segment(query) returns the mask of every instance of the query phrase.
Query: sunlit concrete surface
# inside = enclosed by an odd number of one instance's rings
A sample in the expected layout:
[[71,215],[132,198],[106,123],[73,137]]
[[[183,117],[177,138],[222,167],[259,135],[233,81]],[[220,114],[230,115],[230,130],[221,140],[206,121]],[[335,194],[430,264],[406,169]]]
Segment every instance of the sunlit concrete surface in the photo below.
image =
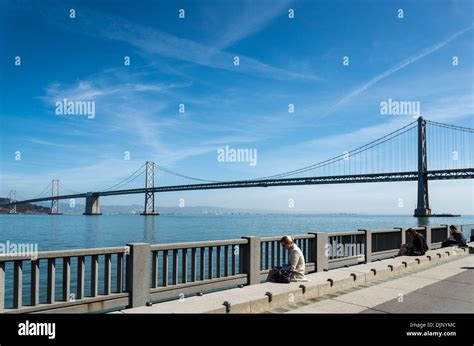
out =
[[[469,254],[466,249],[452,248],[430,250],[425,256],[413,257],[405,256],[343,268],[309,274],[307,282],[293,282],[289,284],[264,283],[245,286],[197,296],[182,296],[178,299],[142,307],[126,309],[116,313],[278,313],[350,313],[423,312],[433,311],[446,312],[473,312],[472,292],[474,284],[470,268],[474,268],[474,256]],[[452,295],[446,290],[452,288]]]
[[370,287],[357,289],[352,292],[343,294],[299,307],[295,305],[280,309],[274,312],[303,313],[474,313],[474,256],[470,255],[459,259],[395,279],[380,283]]

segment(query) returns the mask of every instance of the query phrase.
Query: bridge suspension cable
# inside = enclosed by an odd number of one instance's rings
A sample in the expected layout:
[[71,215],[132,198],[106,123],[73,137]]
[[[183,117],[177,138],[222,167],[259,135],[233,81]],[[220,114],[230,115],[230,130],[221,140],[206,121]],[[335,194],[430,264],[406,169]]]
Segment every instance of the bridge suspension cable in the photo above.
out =
[[209,180],[191,177],[186,175],[181,174],[163,167],[158,165],[155,162],[155,168],[156,168],[161,171],[165,172],[172,175],[188,179],[196,181],[204,182],[209,183],[220,183],[224,181]]
[[20,192],[16,191],[16,195],[17,199],[19,198],[21,200],[26,200],[27,198]]
[[122,187],[137,179],[139,177],[145,173],[145,166],[146,164],[141,165],[138,169],[128,176],[117,183],[107,188],[101,190],[104,191],[108,191]]
[[472,143],[474,140],[474,129],[466,127],[441,123],[434,121],[427,120],[427,135],[428,149],[427,154],[429,158],[429,169],[452,169],[473,167],[474,163],[474,150]]
[[441,123],[434,121],[427,120],[427,123],[437,126],[447,128],[456,130],[470,133],[474,133],[474,129],[460,126],[453,125]]
[[30,199],[42,198],[40,197],[43,197],[49,190],[50,192],[52,182],[50,182],[42,191]]
[[[273,175],[250,179],[240,179],[248,182],[264,180],[294,177],[298,174],[313,171],[315,177],[330,176],[339,176],[359,174],[404,172],[417,172],[418,144],[417,120],[406,125],[366,144],[328,159],[303,167]],[[473,167],[474,159],[472,145],[474,129],[465,127],[445,124],[434,121],[426,120],[428,130],[427,141],[430,170],[451,168],[456,169],[460,168]],[[118,182],[100,191],[107,192],[121,189],[146,174],[146,162],[135,171]],[[213,180],[194,177],[177,172],[154,163],[156,170],[171,176],[204,183],[228,183],[236,180]],[[45,196],[51,197],[52,181],[40,193],[31,199],[36,199]],[[60,182],[61,190],[75,194],[82,194]],[[164,186],[180,185],[182,184],[164,184],[162,179],[157,180]],[[463,161],[458,160],[458,155]]]
[[61,190],[67,191],[65,192],[69,192],[73,194],[79,194],[83,192],[76,191],[70,188],[61,182],[59,183]]
[[417,127],[415,120],[409,124],[386,135],[364,145],[352,150],[323,161],[298,169],[282,173],[275,175],[268,176],[256,179],[255,180],[271,179],[278,178],[282,178],[313,170],[319,168],[339,162],[345,160],[349,157],[356,155],[378,146],[400,136],[405,133]]

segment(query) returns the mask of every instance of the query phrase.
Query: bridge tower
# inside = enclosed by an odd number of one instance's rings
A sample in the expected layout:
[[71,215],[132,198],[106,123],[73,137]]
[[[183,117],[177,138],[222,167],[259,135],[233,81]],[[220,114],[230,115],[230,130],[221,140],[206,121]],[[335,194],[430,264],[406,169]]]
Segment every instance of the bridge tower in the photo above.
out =
[[49,214],[52,215],[61,215],[59,203],[59,199],[57,198],[59,195],[59,180],[57,179],[53,179],[52,182],[52,192],[51,197],[53,198],[51,201],[51,210]]
[[151,161],[146,161],[145,188],[145,201],[144,212],[139,215],[151,216],[158,215],[160,214],[155,211],[154,186],[155,188],[155,163]]
[[17,205],[12,203],[16,202],[16,190],[10,190],[9,198],[10,202],[10,208],[9,213],[12,214],[17,214]]
[[420,116],[418,119],[418,182],[417,203],[417,207],[414,212],[414,217],[425,217],[431,215],[431,210],[429,207],[428,184],[427,171],[427,157],[426,134],[426,121]]

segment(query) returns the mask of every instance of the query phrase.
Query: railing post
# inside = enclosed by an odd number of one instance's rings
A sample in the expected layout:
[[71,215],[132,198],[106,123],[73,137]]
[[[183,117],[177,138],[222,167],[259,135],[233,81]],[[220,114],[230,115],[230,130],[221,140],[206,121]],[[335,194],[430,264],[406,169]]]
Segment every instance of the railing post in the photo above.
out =
[[402,227],[394,227],[394,229],[398,229],[401,233],[401,244],[399,245],[402,245],[406,243],[406,229]]
[[260,283],[260,270],[261,266],[260,257],[260,245],[261,241],[260,237],[251,236],[249,237],[242,237],[243,239],[247,239],[248,243],[242,246],[242,252],[241,256],[242,266],[243,273],[246,273],[248,277],[248,284],[251,285]]
[[126,264],[126,283],[130,298],[129,303],[129,308],[144,306],[150,301],[150,244],[146,243],[133,243],[128,245],[131,251],[127,257]]
[[0,262],[0,312],[4,310],[4,306],[5,290],[5,262]]
[[431,226],[425,226],[426,234],[426,242],[429,248],[430,246],[431,248],[432,241]]
[[369,230],[358,230],[365,233],[365,240],[364,247],[365,263],[370,263],[372,260],[372,232]]
[[312,232],[309,234],[313,234],[315,238],[314,237],[313,259],[315,263],[315,271],[320,272],[328,269],[328,248],[327,250],[328,242],[328,232]]

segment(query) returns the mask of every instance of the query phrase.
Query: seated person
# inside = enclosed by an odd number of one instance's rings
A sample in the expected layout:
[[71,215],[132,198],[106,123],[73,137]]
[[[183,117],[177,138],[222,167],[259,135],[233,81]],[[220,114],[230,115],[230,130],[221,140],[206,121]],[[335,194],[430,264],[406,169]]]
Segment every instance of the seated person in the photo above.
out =
[[442,242],[442,247],[446,247],[453,246],[458,245],[456,246],[466,247],[467,245],[466,239],[461,231],[455,225],[451,225],[450,228],[450,236],[446,241]]
[[424,255],[428,249],[428,246],[425,239],[422,234],[418,233],[415,229],[409,228],[407,231],[412,239],[412,244],[403,244],[400,249],[398,256],[405,256],[403,255],[412,256],[417,256]]
[[305,277],[305,261],[304,256],[301,250],[295,243],[291,236],[285,236],[280,239],[280,243],[284,250],[289,250],[289,263],[281,267],[276,268],[272,269],[269,273],[266,281],[275,281],[274,276],[278,273],[280,269],[286,269],[290,271],[291,273],[290,281],[308,281]]

